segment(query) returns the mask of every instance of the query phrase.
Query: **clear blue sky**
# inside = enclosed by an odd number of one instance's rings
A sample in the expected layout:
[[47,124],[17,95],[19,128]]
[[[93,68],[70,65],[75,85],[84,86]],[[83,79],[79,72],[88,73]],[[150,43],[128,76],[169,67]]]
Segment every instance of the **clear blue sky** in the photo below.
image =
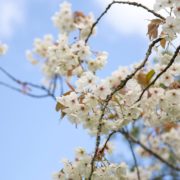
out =
[[[58,170],[61,166],[60,160],[65,157],[73,160],[74,152],[74,148],[80,146],[86,147],[89,151],[93,150],[94,144],[94,139],[90,138],[84,130],[77,129],[69,123],[66,119],[59,121],[59,115],[55,110],[55,102],[51,99],[33,99],[0,86],[0,175],[0,180],[50,180],[52,173]],[[0,4],[8,2],[16,2],[23,5],[24,19],[20,24],[16,23],[11,27],[12,32],[11,36],[0,34],[0,40],[7,43],[9,46],[8,54],[0,59],[0,65],[6,69],[21,80],[30,81],[36,83],[40,83],[41,79],[41,75],[39,69],[32,66],[25,58],[25,50],[32,48],[33,38],[40,37],[47,33],[51,33],[57,36],[57,30],[54,28],[50,19],[54,12],[58,10],[61,0],[0,0]],[[105,20],[100,23],[97,36],[92,38],[90,43],[94,50],[104,50],[108,51],[110,55],[109,62],[105,69],[98,74],[104,77],[108,75],[120,65],[128,65],[130,62],[142,59],[145,53],[146,46],[146,40],[141,36],[136,34],[126,35],[122,35],[116,30],[114,30]],[[102,10],[96,3],[96,1],[72,0],[73,10],[81,10],[87,12],[94,12],[96,18]],[[0,74],[0,81],[10,82],[4,75]]]

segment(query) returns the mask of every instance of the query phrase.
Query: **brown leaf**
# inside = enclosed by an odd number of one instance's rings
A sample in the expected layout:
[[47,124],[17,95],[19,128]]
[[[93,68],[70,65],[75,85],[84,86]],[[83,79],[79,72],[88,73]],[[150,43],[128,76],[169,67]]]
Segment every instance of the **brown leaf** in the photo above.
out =
[[63,104],[62,104],[59,102],[58,101],[56,105],[56,109],[57,113],[59,111],[61,111],[61,119],[63,119],[66,114],[66,113],[62,111],[66,108]]
[[56,107],[56,108],[57,113],[60,109],[61,110],[65,108],[65,106],[59,102],[57,102]]
[[166,44],[166,39],[164,38],[162,39],[161,39],[160,43],[161,47],[165,48]]
[[74,17],[85,17],[84,13],[80,11],[75,11],[74,13]]
[[158,29],[159,25],[163,23],[163,20],[159,19],[155,19],[151,20],[151,21],[148,25],[148,30],[147,34],[149,35],[149,39],[153,39],[157,38],[158,34]]
[[63,119],[65,117],[66,113],[62,111],[61,112],[61,119]]
[[77,23],[79,22],[81,18],[85,18],[85,14],[84,16],[83,12],[79,11],[75,11],[77,12],[74,12],[74,22]]
[[162,37],[161,41],[160,42],[161,47],[164,48],[165,48],[166,44],[166,42],[167,42],[165,37],[166,37],[165,33],[162,31],[160,35],[160,37]]
[[170,123],[166,123],[164,126],[164,128],[165,132],[169,132],[172,128],[178,128],[178,124],[177,124],[173,122],[168,122]]
[[142,85],[143,86],[147,86],[154,75],[155,73],[155,72],[153,69],[151,70],[147,73],[139,72],[138,76],[137,74],[137,79],[138,83]]
[[143,86],[147,86],[149,82],[145,73],[141,72],[137,75],[137,80],[139,84]]
[[72,70],[68,70],[67,72],[67,76],[72,76]]

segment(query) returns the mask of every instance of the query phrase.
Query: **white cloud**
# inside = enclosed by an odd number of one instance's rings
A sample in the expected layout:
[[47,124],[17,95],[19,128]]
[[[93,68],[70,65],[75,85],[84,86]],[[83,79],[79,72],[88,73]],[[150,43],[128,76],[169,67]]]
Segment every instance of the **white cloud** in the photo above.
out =
[[10,38],[13,34],[17,26],[24,22],[24,15],[25,17],[24,9],[24,5],[23,0],[1,0],[0,3],[0,38]]
[[[146,36],[147,30],[147,25],[149,22],[148,20],[155,17],[141,8],[139,8],[127,5],[114,4],[110,11],[105,15],[106,17],[105,18],[109,25],[113,27],[114,29],[123,34],[130,34],[137,35]],[[152,9],[154,4],[155,0],[128,0],[138,2]],[[94,2],[100,6],[103,11],[104,9],[104,8],[113,0],[95,0]]]

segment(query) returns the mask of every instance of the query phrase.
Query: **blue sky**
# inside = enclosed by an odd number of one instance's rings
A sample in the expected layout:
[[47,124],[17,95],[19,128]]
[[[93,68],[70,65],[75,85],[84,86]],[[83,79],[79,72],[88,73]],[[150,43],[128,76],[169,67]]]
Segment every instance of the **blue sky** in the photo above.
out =
[[[0,179],[7,180],[50,180],[52,173],[58,170],[62,165],[60,160],[65,157],[73,159],[75,147],[83,146],[92,152],[94,145],[94,139],[88,136],[86,131],[79,128],[77,129],[73,126],[65,119],[60,122],[59,115],[55,110],[55,102],[51,99],[32,99],[0,86],[0,144]],[[0,31],[0,40],[8,44],[9,48],[8,54],[0,58],[0,65],[6,69],[18,78],[22,80],[29,81],[36,83],[41,83],[41,76],[39,69],[32,66],[25,58],[25,50],[32,48],[33,39],[37,37],[41,37],[45,34],[50,33],[57,37],[57,31],[53,26],[51,20],[51,16],[58,10],[61,0],[0,0],[0,26],[2,27]],[[145,26],[142,22],[138,25],[141,32],[139,32],[137,26],[134,30],[131,26],[128,26],[121,31],[121,27],[129,23],[128,19],[131,12],[127,13],[127,20],[120,19],[111,15],[113,11],[98,25],[98,34],[89,41],[94,50],[105,50],[109,52],[109,62],[105,69],[98,74],[102,77],[107,76],[120,65],[127,65],[131,63],[143,59],[147,45],[147,38],[143,35]],[[93,12],[96,18],[102,12],[103,4],[101,0],[86,1],[82,0],[72,0],[73,9],[88,12]],[[0,74],[0,80],[6,82],[10,82],[4,75]],[[121,13],[120,9],[115,12]],[[146,20],[142,18],[143,23]],[[138,20],[134,19],[133,23]],[[127,9],[122,11],[127,12]]]

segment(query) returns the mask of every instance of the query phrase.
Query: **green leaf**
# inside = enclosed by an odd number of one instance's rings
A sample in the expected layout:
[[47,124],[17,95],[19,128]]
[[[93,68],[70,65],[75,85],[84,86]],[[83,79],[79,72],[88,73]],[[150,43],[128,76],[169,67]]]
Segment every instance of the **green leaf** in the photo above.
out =
[[167,88],[163,83],[160,83],[160,87],[164,89],[168,89]]
[[146,74],[146,78],[148,82],[151,80],[155,73],[155,71],[153,69],[151,70]]

